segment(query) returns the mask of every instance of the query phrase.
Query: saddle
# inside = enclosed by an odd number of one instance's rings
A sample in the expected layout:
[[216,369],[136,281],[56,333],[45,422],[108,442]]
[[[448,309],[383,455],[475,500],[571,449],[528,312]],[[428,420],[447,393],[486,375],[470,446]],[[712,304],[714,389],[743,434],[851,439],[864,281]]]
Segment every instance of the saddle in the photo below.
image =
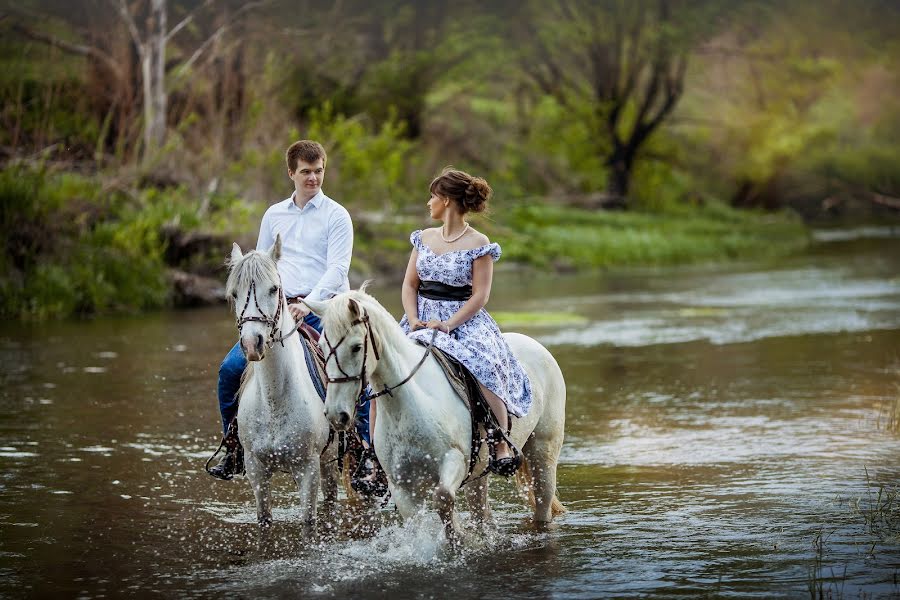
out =
[[[431,345],[431,352],[445,374],[449,382],[462,400],[470,414],[472,422],[472,440],[468,474],[461,484],[461,487],[473,480],[472,475],[474,468],[477,463],[482,444],[486,442],[491,446],[502,440],[506,441],[515,457],[519,457],[519,449],[508,439],[508,433],[511,429],[511,416],[505,426],[500,425],[487,403],[477,379],[465,366],[450,355]],[[488,473],[488,469],[486,470],[473,479],[481,478]]]

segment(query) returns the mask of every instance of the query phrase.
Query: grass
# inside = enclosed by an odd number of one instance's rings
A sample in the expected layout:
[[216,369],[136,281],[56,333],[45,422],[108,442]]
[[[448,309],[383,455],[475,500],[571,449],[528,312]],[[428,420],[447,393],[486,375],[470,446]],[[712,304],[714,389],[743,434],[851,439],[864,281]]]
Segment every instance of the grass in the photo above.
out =
[[[809,243],[808,231],[798,219],[786,213],[766,214],[740,211],[715,203],[663,213],[601,211],[559,206],[542,201],[495,207],[489,216],[473,215],[472,224],[502,246],[504,259],[543,269],[577,270],[626,266],[659,266],[772,258],[800,251]],[[382,266],[384,270],[402,273],[411,248],[407,240],[411,230],[425,226],[422,219],[385,221],[376,227],[357,224],[353,266],[364,272],[369,268]]]
[[862,518],[866,531],[882,543],[891,544],[900,544],[900,487],[879,484],[876,490],[866,468],[866,493],[862,496],[848,502],[852,512]]
[[900,433],[900,384],[894,384],[895,392],[894,398],[887,399],[883,402],[879,410],[878,423],[880,428],[888,432],[896,433]]
[[573,313],[525,312],[497,311],[490,314],[501,327],[514,329],[521,327],[557,327],[567,325],[579,325],[588,323],[588,318]]
[[668,214],[633,212],[592,211],[551,205],[532,205],[516,205],[493,223],[494,237],[503,244],[505,257],[539,266],[578,268],[668,265],[772,257],[792,253],[808,245],[808,236],[805,228],[799,220],[787,214],[762,214],[741,212],[716,204]]

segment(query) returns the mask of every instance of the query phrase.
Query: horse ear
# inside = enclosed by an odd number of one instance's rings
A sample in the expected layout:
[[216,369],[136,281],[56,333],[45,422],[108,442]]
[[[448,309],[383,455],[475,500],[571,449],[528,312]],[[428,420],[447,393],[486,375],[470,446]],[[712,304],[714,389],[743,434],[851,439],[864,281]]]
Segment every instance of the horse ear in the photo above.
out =
[[281,253],[282,245],[280,233],[276,235],[275,242],[268,252],[273,261],[277,262],[281,258]]
[[243,256],[243,254],[238,244],[235,242],[233,245],[231,253],[231,263],[234,264],[238,262]]
[[351,318],[355,319],[359,318],[362,313],[362,311],[357,301],[349,297],[348,302],[348,307],[351,314]]
[[316,301],[308,299],[302,299],[301,301],[310,309],[312,313],[321,318],[324,314],[330,300],[326,300]]

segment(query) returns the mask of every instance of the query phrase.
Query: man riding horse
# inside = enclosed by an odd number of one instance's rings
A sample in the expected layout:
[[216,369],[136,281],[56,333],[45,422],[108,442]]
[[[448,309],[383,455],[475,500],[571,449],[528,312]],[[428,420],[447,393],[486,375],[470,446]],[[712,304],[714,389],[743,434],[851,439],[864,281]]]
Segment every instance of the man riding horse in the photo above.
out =
[[[277,265],[290,313],[298,324],[305,323],[320,333],[322,324],[299,299],[308,298],[315,301],[327,299],[349,289],[348,274],[351,259],[353,240],[352,222],[348,211],[322,191],[327,155],[321,144],[310,140],[301,140],[292,144],[286,151],[287,174],[296,187],[291,197],[269,207],[262,219],[257,245],[257,250],[267,250],[272,247],[277,235],[281,237],[282,255]],[[208,472],[217,479],[228,480],[244,471],[243,451],[238,436],[236,416],[238,411],[238,392],[247,361],[239,344],[235,344],[220,365],[218,376],[218,398],[224,434],[225,457]],[[368,405],[366,400],[361,409],[355,426],[360,438],[369,444]]]

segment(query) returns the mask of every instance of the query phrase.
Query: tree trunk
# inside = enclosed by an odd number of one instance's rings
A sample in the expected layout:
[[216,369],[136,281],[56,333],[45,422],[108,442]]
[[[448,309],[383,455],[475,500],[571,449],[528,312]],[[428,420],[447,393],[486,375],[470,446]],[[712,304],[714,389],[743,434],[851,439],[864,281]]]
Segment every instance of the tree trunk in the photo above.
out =
[[630,181],[634,159],[634,152],[630,152],[628,148],[617,145],[607,162],[608,170],[608,179],[606,192],[610,199],[620,203],[624,207],[627,203],[627,198],[630,185]]
[[142,58],[145,127],[144,134],[144,158],[153,156],[165,141],[167,101],[165,85],[165,59],[167,24],[166,0],[152,0],[147,30],[148,34]]

